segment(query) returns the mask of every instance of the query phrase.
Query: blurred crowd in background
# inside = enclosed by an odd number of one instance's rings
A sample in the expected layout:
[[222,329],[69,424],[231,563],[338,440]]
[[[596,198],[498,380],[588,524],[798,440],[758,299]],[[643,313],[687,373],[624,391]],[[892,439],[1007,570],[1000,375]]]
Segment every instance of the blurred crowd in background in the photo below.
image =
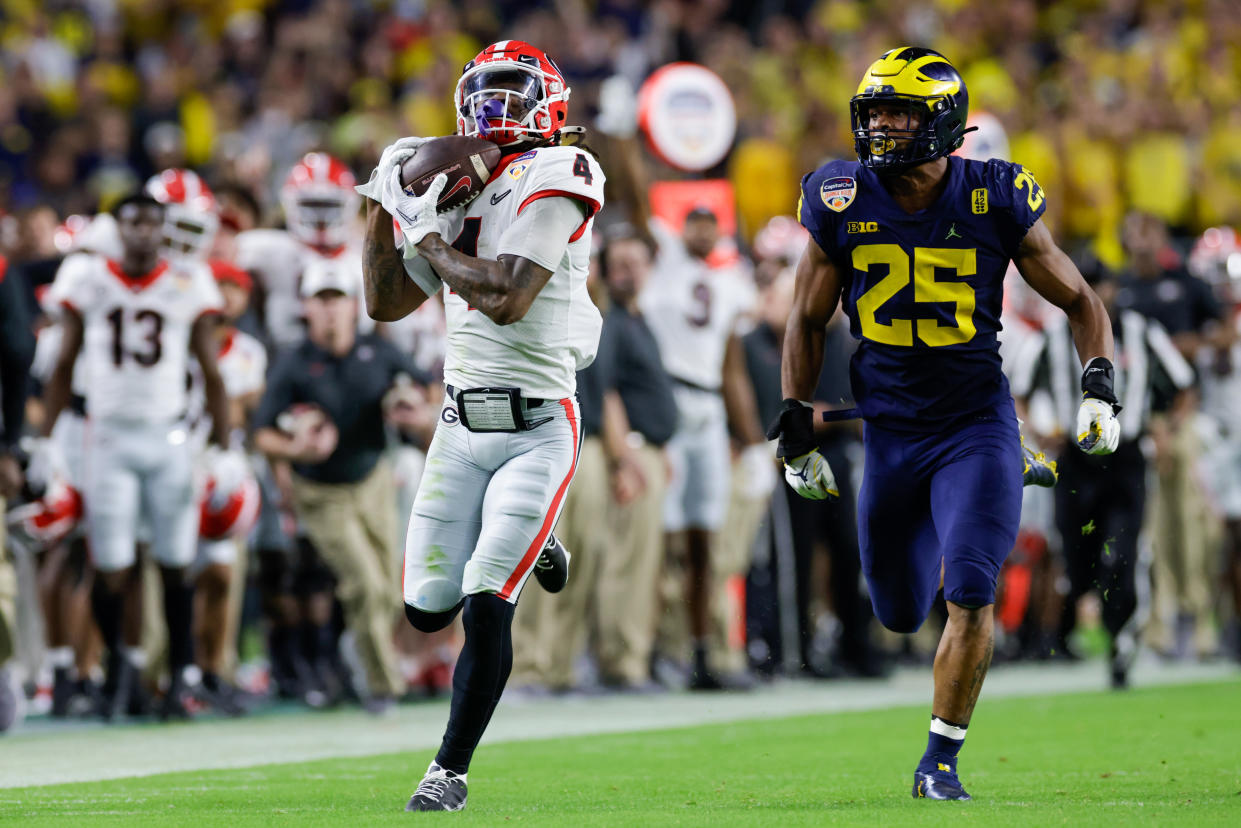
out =
[[[1149,645],[1169,658],[1241,655],[1241,566],[1241,414],[1241,347],[1236,345],[1241,212],[1241,20],[1225,0],[1130,0],[858,2],[461,2],[87,0],[83,2],[0,1],[0,254],[30,297],[51,280],[84,222],[165,169],[194,169],[215,192],[221,234],[211,254],[250,271],[216,267],[220,281],[255,288],[253,304],[234,320],[267,348],[269,365],[298,344],[299,334],[270,327],[272,287],[230,242],[241,233],[286,225],[281,195],[290,170],[309,152],[328,152],[364,181],[383,148],[398,136],[453,133],[452,94],[462,66],[493,39],[521,39],[548,50],[572,86],[570,122],[617,121],[599,108],[600,83],[620,75],[635,89],[655,68],[677,59],[702,63],[724,78],[737,103],[738,140],[723,164],[699,177],[677,172],[641,151],[628,128],[601,143],[611,205],[596,221],[596,244],[610,273],[595,286],[599,305],[623,304],[635,285],[655,293],[668,268],[708,266],[676,228],[647,232],[643,189],[648,181],[710,177],[730,180],[737,210],[737,254],[710,263],[747,283],[752,295],[730,332],[744,340],[746,367],[763,422],[779,404],[778,355],[802,233],[791,219],[801,176],[829,159],[853,157],[847,104],[865,67],[887,49],[907,43],[936,47],[963,71],[974,112],[989,112],[1003,128],[987,149],[1031,168],[1048,195],[1047,223],[1094,283],[1168,332],[1192,379],[1153,389],[1132,438],[1149,494],[1123,505],[1142,532],[1138,592],[1155,587],[1152,612],[1140,613]],[[934,619],[911,638],[880,633],[859,580],[851,489],[839,505],[807,505],[785,489],[758,485],[737,453],[725,525],[711,565],[711,663],[722,687],[749,687],[755,675],[884,676],[895,657],[928,662],[939,634]],[[685,614],[684,553],[663,543],[659,508],[636,515],[630,505],[668,471],[601,451],[594,477],[585,450],[576,490],[606,513],[644,522],[645,531],[593,523],[561,538],[592,546],[577,559],[580,591],[554,599],[542,594],[518,611],[515,686],[531,692],[602,686],[641,691],[694,684]],[[298,530],[297,498],[273,462],[256,462],[288,572],[264,575],[262,538],[251,536],[236,568],[227,676],[249,694],[277,693],[313,704],[445,690],[457,645],[451,632],[428,639],[405,626],[392,580],[390,665],[356,658],[356,595],[331,597],[344,575]],[[1077,628],[1097,629],[1098,605],[1071,577],[1082,529],[1058,520],[1050,495],[1028,491],[1026,529],[1004,574],[1000,602],[1002,657],[1069,658],[1093,649]],[[376,328],[410,358],[411,414],[388,432],[392,521],[403,527],[439,399],[442,323],[424,316],[413,328]],[[1023,341],[1037,341],[1051,316],[1017,289],[1009,306],[1006,368],[1018,370]],[[74,658],[54,665],[76,684],[55,713],[81,709],[97,670],[98,644],[87,632],[73,638]],[[1064,435],[1030,368],[1026,437],[1057,456]],[[819,399],[830,408],[847,405],[849,336],[836,324]],[[839,480],[857,482],[861,428],[843,423],[820,435]],[[620,536],[658,547],[641,574],[608,571],[609,546]],[[38,644],[25,647],[29,685],[47,690],[54,678]],[[80,564],[69,579],[45,573],[39,582],[84,599],[89,567]],[[397,579],[403,544],[395,532],[387,564]],[[349,216],[348,249],[360,243],[361,223]],[[613,588],[645,584],[640,598]],[[40,567],[68,558],[41,554]]]

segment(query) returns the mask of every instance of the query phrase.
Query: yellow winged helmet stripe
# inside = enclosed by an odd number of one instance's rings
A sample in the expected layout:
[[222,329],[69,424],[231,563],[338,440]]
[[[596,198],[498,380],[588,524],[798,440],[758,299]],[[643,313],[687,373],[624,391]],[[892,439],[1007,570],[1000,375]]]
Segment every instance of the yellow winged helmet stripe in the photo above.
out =
[[938,55],[925,55],[911,60],[896,57],[908,47],[902,47],[890,51],[870,66],[861,81],[856,94],[864,94],[869,88],[889,86],[895,94],[916,96],[928,99],[956,94],[961,86],[958,82],[929,78],[918,71],[924,66],[934,63],[947,63],[946,59]]

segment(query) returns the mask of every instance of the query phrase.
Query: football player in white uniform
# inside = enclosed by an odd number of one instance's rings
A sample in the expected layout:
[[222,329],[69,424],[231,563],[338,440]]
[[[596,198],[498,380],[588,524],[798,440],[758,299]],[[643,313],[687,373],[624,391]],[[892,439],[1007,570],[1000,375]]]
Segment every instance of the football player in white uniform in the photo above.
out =
[[151,177],[144,186],[145,193],[165,205],[163,255],[171,261],[183,257],[204,261],[212,246],[219,227],[218,207],[213,193],[203,180],[192,170],[169,168]]
[[[360,255],[350,223],[358,212],[358,197],[354,191],[355,177],[342,161],[324,153],[313,152],[305,155],[289,172],[281,190],[281,203],[284,210],[287,230],[264,228],[242,232],[236,236],[236,264],[254,275],[259,290],[264,324],[275,347],[281,349],[299,344],[305,337],[299,284],[308,261],[326,259],[347,263],[361,284]],[[374,323],[367,317],[362,331],[367,333]]]
[[[466,641],[455,668],[451,714],[441,746],[406,810],[459,810],[465,806],[467,766],[501,694],[512,666],[511,626],[515,601],[532,571],[547,590],[561,589],[568,577],[568,558],[551,533],[574,473],[580,441],[575,372],[594,361],[602,320],[586,291],[592,219],[603,203],[604,174],[593,157],[582,148],[562,145],[569,91],[556,65],[540,50],[516,40],[491,44],[467,64],[455,92],[459,133],[495,141],[505,152],[482,193],[464,208],[437,216],[436,203],[446,179],[440,175],[421,198],[405,194],[399,179],[401,165],[424,140],[407,138],[388,148],[362,193],[369,197],[364,269],[368,312],[380,322],[402,318],[446,285],[448,344],[444,371],[447,394],[408,526],[403,590],[407,617],[425,633],[446,627],[462,609]],[[401,239],[394,245],[393,216]]]
[[135,536],[140,515],[148,520],[152,530],[151,548],[163,576],[165,615],[169,631],[172,680],[162,713],[184,717],[183,671],[192,659],[192,586],[185,580],[185,569],[194,559],[199,509],[193,490],[191,443],[180,419],[185,409],[186,365],[191,352],[202,367],[209,411],[214,415],[212,441],[223,448],[227,442],[227,400],[216,362],[216,345],[211,331],[222,300],[207,265],[185,260],[171,264],[159,257],[166,207],[146,194],[123,198],[115,210],[123,254],[119,262],[95,256],[74,257],[59,272],[50,292],[63,307],[64,338],[61,353],[45,392],[43,434],[49,436],[68,401],[75,362],[81,352],[86,373],[86,403],[92,422],[86,439],[84,492],[88,514],[87,531],[93,563],[99,574],[94,601],[95,615],[109,653],[103,714],[111,718],[127,700],[135,672],[121,652],[122,588],[135,561]]
[[763,438],[740,338],[742,321],[754,312],[758,296],[750,273],[734,265],[714,266],[707,261],[719,241],[718,218],[709,208],[698,207],[687,215],[682,238],[663,241],[654,273],[638,302],[659,346],[662,359],[673,382],[679,413],[678,427],[667,447],[671,470],[663,515],[670,549],[680,545],[687,551],[685,594],[693,653],[691,689],[720,689],[730,682],[711,673],[707,660],[711,591],[711,553],[716,535],[723,525],[730,493],[730,464],[729,425],[747,447],[741,457],[745,474],[762,491],[770,492],[776,483],[774,457]]

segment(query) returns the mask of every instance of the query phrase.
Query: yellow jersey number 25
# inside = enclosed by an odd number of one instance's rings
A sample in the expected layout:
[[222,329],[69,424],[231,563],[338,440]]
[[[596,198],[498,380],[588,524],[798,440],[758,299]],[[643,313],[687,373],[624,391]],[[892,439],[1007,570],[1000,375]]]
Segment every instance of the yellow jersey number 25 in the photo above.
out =
[[937,270],[952,270],[959,278],[976,274],[976,249],[915,247],[912,259],[912,274],[915,303],[953,303],[955,325],[945,325],[931,315],[914,319],[893,318],[887,323],[877,321],[876,312],[908,284],[911,278],[911,258],[900,245],[890,244],[859,245],[852,250],[852,265],[857,270],[868,273],[874,265],[887,265],[888,273],[859,297],[856,304],[862,335],[869,340],[889,345],[912,347],[915,335],[926,346],[937,347],[969,342],[977,334],[974,320],[975,290],[966,282],[935,280]]

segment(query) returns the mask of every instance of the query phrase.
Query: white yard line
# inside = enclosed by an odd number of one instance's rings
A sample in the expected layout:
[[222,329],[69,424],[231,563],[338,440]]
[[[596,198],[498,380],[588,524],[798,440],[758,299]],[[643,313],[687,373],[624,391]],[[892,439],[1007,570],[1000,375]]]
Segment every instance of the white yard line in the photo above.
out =
[[[166,772],[229,768],[411,751],[411,773],[419,773],[444,731],[447,703],[406,705],[379,719],[358,711],[257,715],[249,718],[169,725],[149,724],[102,726],[32,724],[0,737],[0,788],[144,776]],[[880,682],[785,682],[750,693],[708,695],[683,693],[652,696],[576,696],[527,700],[506,696],[488,730],[487,743],[666,728],[744,720],[930,703],[931,681],[929,670],[900,670],[891,680]],[[1101,690],[1104,686],[1104,664],[1096,662],[1069,666],[1025,665],[997,667],[987,681],[984,699]],[[1230,665],[1164,665],[1146,660],[1138,664],[1133,676],[1136,687],[1235,679],[1241,674]]]

